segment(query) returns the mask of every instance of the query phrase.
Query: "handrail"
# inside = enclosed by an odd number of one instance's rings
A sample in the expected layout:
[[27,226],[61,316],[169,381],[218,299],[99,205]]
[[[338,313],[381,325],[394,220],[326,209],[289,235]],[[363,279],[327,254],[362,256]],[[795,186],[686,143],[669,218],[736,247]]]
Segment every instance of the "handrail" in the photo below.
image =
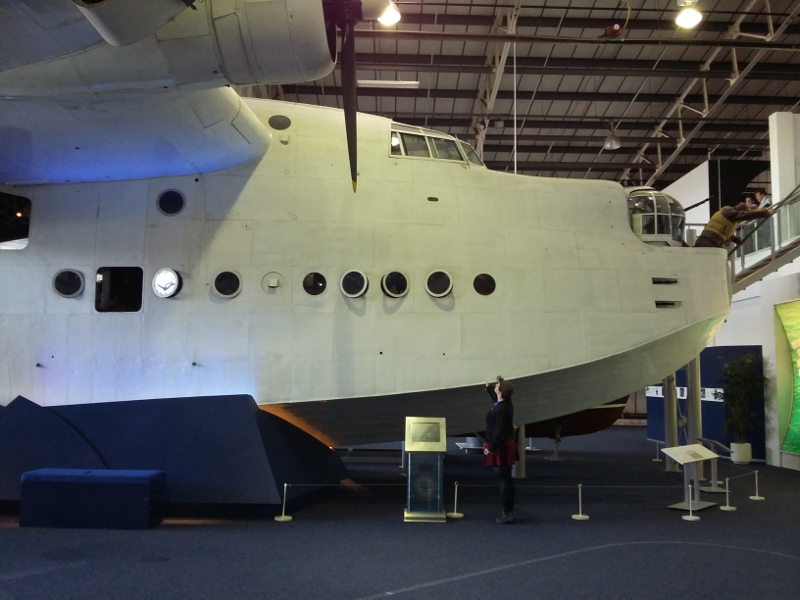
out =
[[[784,198],[770,207],[776,210],[776,214],[756,223],[743,239],[728,252],[730,293],[744,289],[756,281],[790,263],[800,255],[800,209],[800,184]],[[771,225],[765,230],[761,230],[767,223]],[[762,235],[757,235],[759,231],[766,232]],[[754,234],[759,236],[753,240]]]
[[716,198],[716,196],[711,196],[707,198],[688,207],[685,207],[683,211],[687,212],[708,202],[712,199]]
[[[786,204],[791,204],[800,199],[800,184],[792,191],[786,197],[770,207],[768,207],[778,211]],[[769,221],[771,217],[760,220],[750,232],[728,252],[729,259],[748,239],[754,235],[756,231]],[[775,245],[774,236],[771,240],[772,252],[774,256]]]

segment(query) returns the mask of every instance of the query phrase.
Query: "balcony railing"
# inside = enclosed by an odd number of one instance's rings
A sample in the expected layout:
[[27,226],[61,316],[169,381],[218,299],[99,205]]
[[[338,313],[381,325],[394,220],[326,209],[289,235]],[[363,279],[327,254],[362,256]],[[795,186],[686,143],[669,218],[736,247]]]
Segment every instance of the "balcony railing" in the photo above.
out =
[[[800,251],[800,185],[782,200],[771,206],[778,212],[771,217],[742,224],[737,228],[736,236],[741,239],[741,243],[729,249],[728,255],[732,293],[737,292],[793,260]],[[687,226],[694,230],[698,235],[702,232],[704,225],[690,224]]]

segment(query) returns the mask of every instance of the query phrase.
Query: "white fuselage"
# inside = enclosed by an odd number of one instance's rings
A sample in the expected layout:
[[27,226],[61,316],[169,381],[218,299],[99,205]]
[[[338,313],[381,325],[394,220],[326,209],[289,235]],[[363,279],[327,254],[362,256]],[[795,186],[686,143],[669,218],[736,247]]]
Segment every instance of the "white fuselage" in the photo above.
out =
[[[354,195],[349,179],[342,113],[337,110],[250,99],[248,104],[263,123],[276,114],[290,118],[290,128],[273,132],[269,151],[258,161],[231,169],[194,176],[128,181],[5,188],[7,192],[31,198],[32,214],[29,244],[23,251],[0,251],[0,402],[6,404],[19,394],[43,405],[221,394],[246,393],[334,444],[400,439],[405,415],[424,413],[447,418],[450,434],[480,430],[488,403],[481,387],[499,374],[516,382],[516,421],[522,423],[568,414],[618,398],[654,382],[686,363],[706,345],[730,309],[725,257],[721,250],[647,246],[629,229],[625,189],[610,182],[526,177],[489,171],[470,163],[390,155],[391,120],[359,114],[359,190]],[[145,272],[142,308],[137,313],[96,312],[93,281],[99,267],[138,266]],[[162,267],[174,268],[184,278],[181,292],[172,299],[156,298],[149,282]],[[52,289],[53,274],[67,268],[82,272],[87,289],[76,298],[62,298]],[[346,298],[338,287],[342,274],[356,268],[371,282],[365,296]],[[228,300],[212,292],[215,275],[228,269],[241,275],[241,294]],[[426,293],[425,280],[434,269],[448,271],[454,284],[451,294],[437,299]],[[407,274],[409,293],[394,299],[381,292],[380,277],[393,270]],[[168,188],[181,191],[187,206],[172,217],[157,210],[157,197]],[[302,281],[312,271],[324,275],[328,287],[316,297],[304,292]],[[482,272],[495,278],[496,290],[486,297],[473,290],[473,279]]]

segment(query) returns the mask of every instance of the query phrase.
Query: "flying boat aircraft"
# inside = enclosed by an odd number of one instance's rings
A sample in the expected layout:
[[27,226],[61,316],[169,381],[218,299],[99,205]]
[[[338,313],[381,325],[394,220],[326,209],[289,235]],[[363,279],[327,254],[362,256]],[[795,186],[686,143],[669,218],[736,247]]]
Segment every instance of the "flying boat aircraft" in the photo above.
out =
[[[442,133],[356,112],[353,29],[358,19],[379,14],[379,7],[346,0],[150,0],[145,11],[136,0],[5,0],[0,5],[0,192],[5,205],[30,216],[25,248],[0,251],[0,404],[22,395],[43,406],[247,393],[265,410],[288,420],[332,447],[402,439],[405,415],[446,417],[449,434],[481,431],[487,406],[482,384],[499,374],[516,382],[516,421],[530,423],[579,412],[625,396],[680,368],[707,346],[731,306],[724,251],[642,241],[642,214],[630,214],[626,190],[612,182],[529,177],[490,171],[467,143]],[[338,35],[342,38],[345,110],[239,97],[230,85],[313,80],[333,69]]]

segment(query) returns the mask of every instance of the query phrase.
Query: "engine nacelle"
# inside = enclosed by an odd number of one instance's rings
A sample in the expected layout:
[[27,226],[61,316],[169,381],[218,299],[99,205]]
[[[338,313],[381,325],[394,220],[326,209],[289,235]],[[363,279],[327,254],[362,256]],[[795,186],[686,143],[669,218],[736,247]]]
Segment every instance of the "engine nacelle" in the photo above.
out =
[[72,0],[79,10],[109,44],[116,46],[128,45],[141,40],[153,34],[173,17],[185,10],[187,6],[183,0],[148,0],[144,2],[140,0]]
[[222,68],[227,80],[236,85],[248,85],[262,83],[291,83],[309,81],[323,77],[334,69],[334,58],[329,47],[322,0],[205,0],[210,3],[212,29],[222,62]]

